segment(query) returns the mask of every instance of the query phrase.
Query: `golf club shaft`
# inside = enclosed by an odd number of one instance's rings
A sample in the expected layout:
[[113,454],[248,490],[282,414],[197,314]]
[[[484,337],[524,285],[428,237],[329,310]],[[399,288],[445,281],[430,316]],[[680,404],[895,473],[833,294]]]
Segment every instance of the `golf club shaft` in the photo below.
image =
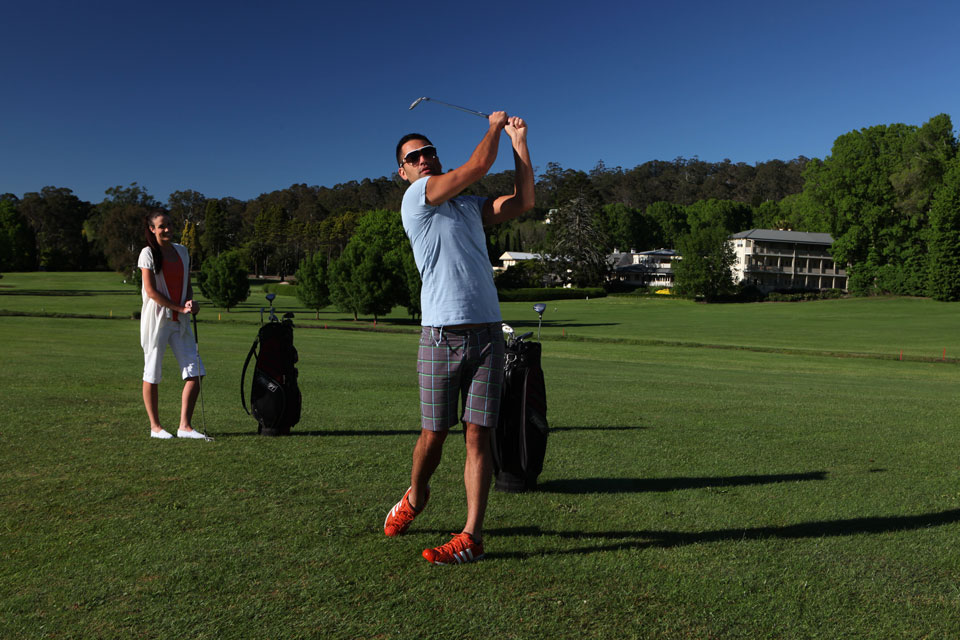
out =
[[205,424],[205,414],[202,387],[202,375],[200,369],[199,346],[196,314],[191,313],[192,317],[197,357],[197,375],[198,393],[200,397],[201,409],[201,418],[202,432],[205,437],[207,436]]
[[489,118],[489,114],[469,109],[439,100],[427,97],[421,97],[412,103],[409,108],[412,109],[419,105],[422,101],[429,101],[434,102],[484,118]]
[[438,100],[428,98],[430,101],[437,102],[452,108],[456,109],[485,118],[489,118],[489,114],[484,113],[462,107]]

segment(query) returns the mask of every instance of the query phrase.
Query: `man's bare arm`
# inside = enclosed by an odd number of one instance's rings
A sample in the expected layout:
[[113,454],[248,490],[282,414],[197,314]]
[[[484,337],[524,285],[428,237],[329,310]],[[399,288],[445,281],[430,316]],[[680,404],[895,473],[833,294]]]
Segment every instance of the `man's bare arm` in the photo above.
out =
[[515,188],[514,193],[487,200],[483,210],[483,221],[485,225],[501,223],[516,217],[532,209],[535,203],[534,184],[534,176],[527,143],[527,124],[520,118],[512,117],[504,129],[511,138],[515,162]]
[[431,176],[426,186],[426,203],[432,206],[436,206],[458,195],[467,187],[476,182],[488,172],[494,163],[497,157],[500,134],[509,119],[504,111],[493,112],[489,117],[489,128],[469,159],[464,165],[441,175]]

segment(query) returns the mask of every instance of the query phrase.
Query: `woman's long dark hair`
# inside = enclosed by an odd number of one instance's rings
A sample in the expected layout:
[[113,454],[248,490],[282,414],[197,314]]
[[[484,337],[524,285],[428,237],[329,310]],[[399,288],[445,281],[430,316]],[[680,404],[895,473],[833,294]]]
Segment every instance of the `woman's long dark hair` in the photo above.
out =
[[167,215],[163,210],[156,210],[149,213],[145,219],[145,237],[147,245],[151,250],[154,261],[154,270],[156,274],[161,272],[163,260],[163,255],[161,249],[151,228],[155,219],[161,216]]

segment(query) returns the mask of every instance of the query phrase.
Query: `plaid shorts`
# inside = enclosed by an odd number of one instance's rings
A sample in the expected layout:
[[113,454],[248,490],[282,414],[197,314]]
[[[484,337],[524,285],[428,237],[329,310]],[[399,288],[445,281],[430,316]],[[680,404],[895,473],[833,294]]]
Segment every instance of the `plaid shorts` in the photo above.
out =
[[[496,427],[498,420],[504,364],[504,342],[500,323],[493,323],[474,329],[454,329],[423,327],[418,354],[418,367],[422,428],[433,431],[444,431],[455,425],[458,420],[491,428]],[[463,413],[457,413],[461,394],[464,399]]]

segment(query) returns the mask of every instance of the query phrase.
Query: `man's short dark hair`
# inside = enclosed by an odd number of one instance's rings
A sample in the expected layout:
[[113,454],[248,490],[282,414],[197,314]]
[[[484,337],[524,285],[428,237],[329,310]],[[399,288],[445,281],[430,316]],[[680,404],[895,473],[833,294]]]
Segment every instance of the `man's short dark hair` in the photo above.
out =
[[399,167],[403,165],[403,158],[401,155],[402,146],[411,140],[422,140],[430,145],[434,144],[425,136],[418,133],[409,133],[401,138],[396,147],[396,159]]

